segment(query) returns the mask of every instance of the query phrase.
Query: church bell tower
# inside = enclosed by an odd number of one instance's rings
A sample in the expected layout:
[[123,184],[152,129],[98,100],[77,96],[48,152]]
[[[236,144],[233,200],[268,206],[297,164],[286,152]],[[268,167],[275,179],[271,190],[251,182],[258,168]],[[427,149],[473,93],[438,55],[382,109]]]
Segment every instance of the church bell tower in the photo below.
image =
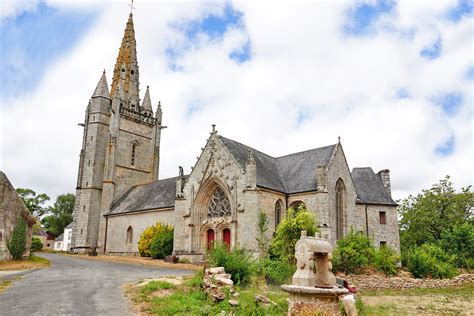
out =
[[72,252],[89,252],[93,248],[100,252],[106,252],[106,221],[103,215],[108,213],[113,203],[132,186],[136,184],[157,180],[159,173],[160,144],[162,112],[160,102],[154,116],[153,112],[150,93],[148,85],[140,105],[139,74],[133,16],[130,12],[113,72],[111,88],[109,93],[105,70],[103,73],[93,93],[86,109],[84,123],[79,125],[84,126],[83,141],[80,156],[73,221]]

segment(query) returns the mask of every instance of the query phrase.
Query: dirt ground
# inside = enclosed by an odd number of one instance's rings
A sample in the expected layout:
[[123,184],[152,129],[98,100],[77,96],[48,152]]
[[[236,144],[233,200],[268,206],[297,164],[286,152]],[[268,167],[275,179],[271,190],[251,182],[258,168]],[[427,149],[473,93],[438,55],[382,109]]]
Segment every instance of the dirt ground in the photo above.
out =
[[202,265],[187,263],[176,263],[176,264],[164,262],[164,260],[157,259],[153,259],[148,257],[124,256],[99,255],[95,257],[84,254],[64,254],[68,256],[72,256],[85,259],[102,261],[123,263],[149,266],[153,266],[172,269],[189,270],[197,271],[202,269]]
[[422,292],[418,293],[411,291],[406,292],[401,290],[399,294],[390,293],[389,295],[376,295],[364,296],[362,293],[362,300],[365,306],[366,311],[366,315],[474,315],[474,298],[473,291],[474,287],[470,284],[459,288],[451,288],[437,289],[432,291],[427,289],[424,293]]
[[3,261],[5,262],[0,262],[0,271],[22,270],[37,269],[46,267],[50,264],[41,262],[23,261]]

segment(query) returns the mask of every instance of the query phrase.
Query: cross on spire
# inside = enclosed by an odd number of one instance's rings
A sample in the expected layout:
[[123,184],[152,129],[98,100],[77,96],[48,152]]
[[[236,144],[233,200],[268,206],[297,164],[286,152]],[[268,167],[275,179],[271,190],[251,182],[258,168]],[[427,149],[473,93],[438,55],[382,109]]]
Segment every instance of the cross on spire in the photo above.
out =
[[131,4],[127,5],[130,7],[130,12],[131,14],[134,9],[135,9],[133,5],[133,0],[131,0]]

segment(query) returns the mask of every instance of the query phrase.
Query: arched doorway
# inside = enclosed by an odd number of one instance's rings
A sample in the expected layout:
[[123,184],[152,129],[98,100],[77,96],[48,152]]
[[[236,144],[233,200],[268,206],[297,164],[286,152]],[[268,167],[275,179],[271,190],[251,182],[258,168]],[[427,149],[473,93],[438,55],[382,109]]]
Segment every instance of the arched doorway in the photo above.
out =
[[231,235],[230,230],[229,228],[224,228],[222,232],[223,243],[225,244],[227,250],[230,250],[231,239]]
[[213,246],[215,239],[215,233],[213,229],[209,229],[208,231],[207,229],[207,250],[209,250],[213,248]]

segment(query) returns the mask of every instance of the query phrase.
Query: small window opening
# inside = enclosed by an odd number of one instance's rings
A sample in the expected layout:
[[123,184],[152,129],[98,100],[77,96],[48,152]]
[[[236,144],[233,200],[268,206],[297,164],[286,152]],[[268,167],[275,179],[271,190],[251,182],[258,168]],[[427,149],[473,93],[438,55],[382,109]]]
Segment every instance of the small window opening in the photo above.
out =
[[132,147],[131,162],[132,167],[134,164],[135,166],[135,156],[136,148],[136,144],[133,144]]
[[133,75],[134,74],[134,70],[131,70],[131,74]]
[[91,163],[89,159],[88,161],[88,165],[89,167]]
[[379,218],[380,224],[385,225],[386,223],[386,212],[379,212]]
[[90,140],[93,141],[93,136],[92,137],[91,135]]
[[93,115],[92,118],[93,122],[95,119],[95,115]]
[[85,210],[86,206],[84,204],[83,206],[83,210],[85,213]]
[[80,232],[81,236],[83,233],[83,229],[81,229]]
[[386,245],[386,241],[380,241],[380,247],[385,247]]
[[127,230],[126,239],[126,240],[127,245],[130,245],[132,243],[133,239],[133,230],[131,226],[129,226]]
[[121,68],[123,69],[120,71],[125,72],[125,68]]

